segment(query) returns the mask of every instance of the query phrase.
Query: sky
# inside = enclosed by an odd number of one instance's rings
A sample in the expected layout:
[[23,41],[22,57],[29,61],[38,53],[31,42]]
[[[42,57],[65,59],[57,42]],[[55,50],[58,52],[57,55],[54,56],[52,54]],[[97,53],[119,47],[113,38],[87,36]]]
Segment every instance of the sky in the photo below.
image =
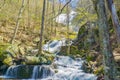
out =
[[[72,0],[70,3],[70,7],[73,9],[75,9],[77,7],[77,3],[81,0]],[[57,0],[57,1],[62,3],[65,4],[70,0]],[[53,0],[48,0],[51,1]]]
[[[77,6],[77,4],[79,0],[72,0],[70,4],[71,8],[75,9]],[[57,0],[60,2],[64,4],[66,4],[66,2],[70,1],[68,0]]]

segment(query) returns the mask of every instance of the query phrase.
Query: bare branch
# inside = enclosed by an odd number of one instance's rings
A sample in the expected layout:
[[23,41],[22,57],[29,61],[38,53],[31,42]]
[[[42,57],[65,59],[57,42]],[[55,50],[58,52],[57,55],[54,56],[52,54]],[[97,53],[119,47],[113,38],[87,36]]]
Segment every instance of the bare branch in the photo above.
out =
[[72,0],[69,0],[60,10],[58,13],[58,14],[51,18],[45,21],[48,21],[55,18],[59,15],[61,14],[64,9],[71,1]]

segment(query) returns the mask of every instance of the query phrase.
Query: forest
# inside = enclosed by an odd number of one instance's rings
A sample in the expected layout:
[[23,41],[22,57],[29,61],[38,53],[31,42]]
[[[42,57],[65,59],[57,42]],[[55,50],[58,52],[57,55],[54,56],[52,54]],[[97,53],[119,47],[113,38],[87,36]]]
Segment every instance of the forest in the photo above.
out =
[[0,80],[120,80],[120,0],[0,0]]

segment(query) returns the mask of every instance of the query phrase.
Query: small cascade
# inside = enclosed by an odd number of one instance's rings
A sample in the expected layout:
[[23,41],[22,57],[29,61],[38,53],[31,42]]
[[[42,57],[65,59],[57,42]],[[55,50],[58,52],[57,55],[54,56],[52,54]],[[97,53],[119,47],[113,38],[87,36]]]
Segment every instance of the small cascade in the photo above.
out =
[[18,65],[16,66],[10,66],[7,71],[5,75],[6,78],[21,78],[19,79],[24,78],[29,78],[31,75],[32,71],[30,70],[32,70],[32,66],[22,65]]
[[53,76],[54,74],[53,70],[48,66],[46,65],[39,65],[33,66],[35,65],[28,65],[30,66],[26,65],[19,65],[17,66],[13,66],[9,67],[4,78],[13,78],[17,79],[15,78],[20,79],[30,79],[30,78],[34,79],[38,79],[47,78],[49,76]]
[[51,77],[49,77],[45,79],[42,80],[95,80],[98,78],[93,74],[88,73],[82,72],[84,71],[80,68],[82,68],[82,64],[84,61],[83,60],[79,58],[75,59],[70,58],[72,57],[64,56],[57,56],[54,63],[53,64],[57,66],[55,70],[58,72],[56,73]]
[[5,75],[9,78],[12,78],[16,76],[15,71],[15,67],[17,66],[10,66],[7,71]]
[[98,78],[93,74],[83,72],[82,68],[81,70],[82,66],[83,60],[79,58],[75,59],[70,58],[72,57],[64,56],[57,56],[54,62],[52,63],[57,66],[53,69],[57,72],[52,76],[50,76],[46,78],[42,78],[41,80],[95,80]]
[[38,66],[34,66],[32,77],[32,79],[38,78],[39,68]]
[[43,50],[45,51],[49,51],[48,52],[56,54],[60,52],[62,46],[66,46],[67,44],[65,39],[61,40],[54,40],[51,42],[49,42],[43,46]]
[[47,78],[49,76],[53,76],[54,74],[54,73],[50,67],[45,65],[41,65],[43,66],[34,66],[33,70],[32,79],[38,79]]

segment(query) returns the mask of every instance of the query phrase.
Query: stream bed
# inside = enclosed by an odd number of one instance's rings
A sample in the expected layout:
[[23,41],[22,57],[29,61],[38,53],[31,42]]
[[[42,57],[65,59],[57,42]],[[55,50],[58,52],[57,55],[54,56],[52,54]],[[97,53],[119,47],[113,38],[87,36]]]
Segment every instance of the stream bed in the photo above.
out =
[[[61,56],[56,54],[56,56],[52,64],[50,65],[22,65],[10,66],[7,70],[5,75],[4,76],[0,76],[0,78],[4,80],[13,79],[18,79],[27,80],[25,79],[32,80],[37,80],[35,79],[42,80],[96,80],[97,78],[98,77],[93,74],[87,73],[85,73],[82,69],[84,60],[83,60],[80,58],[76,58],[74,59],[68,56]],[[53,52],[54,52],[54,51],[58,53],[60,51],[60,47],[63,46],[64,43],[63,43],[60,41],[57,41],[49,43],[49,46],[46,45],[45,44],[44,49],[48,50],[47,48],[49,47],[50,49],[49,50]],[[62,41],[64,42],[66,41]],[[59,48],[56,48],[57,47]]]

